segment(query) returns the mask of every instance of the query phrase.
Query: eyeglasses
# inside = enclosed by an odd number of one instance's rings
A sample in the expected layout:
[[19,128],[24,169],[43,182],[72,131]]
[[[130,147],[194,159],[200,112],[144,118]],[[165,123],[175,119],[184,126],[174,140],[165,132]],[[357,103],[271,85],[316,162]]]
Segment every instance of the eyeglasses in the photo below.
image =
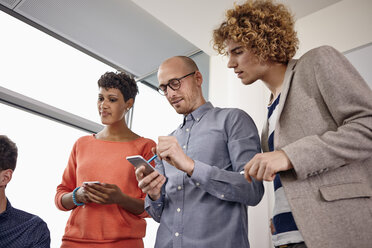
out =
[[179,89],[181,85],[181,80],[187,77],[196,73],[196,71],[195,71],[179,78],[177,78],[169,80],[168,84],[164,84],[159,86],[157,90],[162,95],[167,95],[167,87],[171,88],[174,91]]

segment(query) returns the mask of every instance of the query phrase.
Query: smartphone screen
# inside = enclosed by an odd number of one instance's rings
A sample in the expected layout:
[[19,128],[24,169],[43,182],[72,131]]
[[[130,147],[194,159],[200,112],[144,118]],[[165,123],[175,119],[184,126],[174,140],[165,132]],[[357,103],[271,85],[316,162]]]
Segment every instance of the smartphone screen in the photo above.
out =
[[85,181],[87,182],[83,182],[83,184],[100,184],[100,182],[98,181]]

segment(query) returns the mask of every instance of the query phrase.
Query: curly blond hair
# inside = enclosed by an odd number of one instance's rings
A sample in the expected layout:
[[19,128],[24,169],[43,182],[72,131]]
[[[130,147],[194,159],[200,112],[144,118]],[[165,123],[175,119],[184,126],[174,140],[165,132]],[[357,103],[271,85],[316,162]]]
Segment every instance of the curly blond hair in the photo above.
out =
[[213,48],[220,54],[226,55],[226,41],[231,40],[238,43],[242,43],[247,49],[258,57],[260,61],[270,60],[275,62],[286,63],[294,56],[298,47],[298,41],[297,34],[294,29],[294,22],[293,17],[289,10],[282,4],[277,4],[270,0],[259,0],[255,1],[249,0],[241,5],[235,5],[233,9],[226,10],[226,20],[221,24],[219,28],[214,30],[213,35],[213,39],[214,43]]

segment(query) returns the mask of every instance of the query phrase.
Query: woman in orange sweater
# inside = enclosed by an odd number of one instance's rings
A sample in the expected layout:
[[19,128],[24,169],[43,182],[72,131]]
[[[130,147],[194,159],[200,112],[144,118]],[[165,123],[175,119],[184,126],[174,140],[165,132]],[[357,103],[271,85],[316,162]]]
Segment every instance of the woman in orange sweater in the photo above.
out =
[[[103,130],[96,134],[81,137],[75,142],[66,168],[63,175],[61,184],[57,188],[55,203],[59,209],[64,211],[73,210],[67,223],[62,241],[62,248],[69,247],[110,248],[125,247],[138,248],[143,247],[142,239],[145,235],[146,223],[144,219],[148,215],[144,211],[144,202],[145,194],[138,187],[134,167],[124,158],[134,155],[141,155],[148,160],[152,155],[151,148],[156,145],[154,141],[141,137],[130,130],[127,126],[125,120],[125,114],[133,105],[138,90],[135,80],[123,73],[107,72],[98,80],[99,92],[97,105],[101,121],[105,126]],[[91,181],[99,181],[99,183],[83,183]]]

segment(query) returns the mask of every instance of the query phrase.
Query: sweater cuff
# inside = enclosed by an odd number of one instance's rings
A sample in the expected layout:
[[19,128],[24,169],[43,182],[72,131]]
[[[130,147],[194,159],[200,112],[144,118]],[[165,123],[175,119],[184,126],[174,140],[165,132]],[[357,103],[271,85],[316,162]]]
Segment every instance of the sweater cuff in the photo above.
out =
[[62,210],[63,211],[68,211],[71,209],[66,209],[62,204],[62,197],[66,194],[68,193],[66,192],[67,193],[63,193],[56,195],[55,199],[55,203],[58,209]]

